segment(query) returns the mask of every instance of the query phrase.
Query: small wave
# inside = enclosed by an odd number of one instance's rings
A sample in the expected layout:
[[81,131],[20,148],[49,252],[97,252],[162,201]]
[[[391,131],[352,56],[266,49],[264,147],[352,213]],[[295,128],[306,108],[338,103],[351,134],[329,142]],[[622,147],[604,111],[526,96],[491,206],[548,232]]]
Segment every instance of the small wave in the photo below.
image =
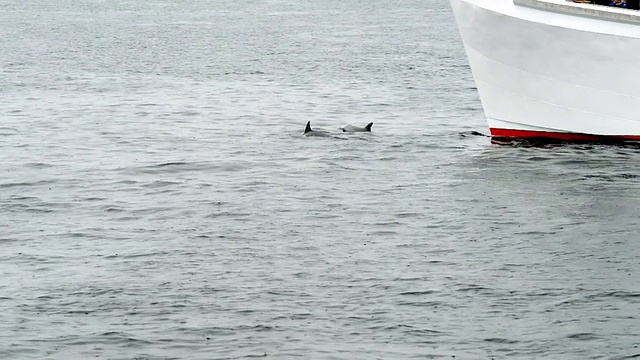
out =
[[272,326],[260,324],[256,325],[242,325],[235,328],[234,329],[234,330],[243,331],[255,331],[260,332],[273,331],[275,328]]
[[31,196],[15,195],[11,195],[10,197],[9,195],[9,200],[31,200],[40,201],[40,198]]
[[398,221],[385,221],[381,222],[377,222],[373,225],[378,226],[392,226],[403,225],[403,223]]
[[32,207],[28,207],[24,210],[29,213],[43,214],[50,213],[54,212],[55,211],[51,209]]
[[47,180],[40,180],[42,181],[30,182],[17,182],[0,184],[0,188],[4,188],[23,187],[29,187],[34,186],[45,185],[53,183],[55,181]]
[[138,184],[138,181],[129,179],[122,179],[124,180],[120,180],[113,182],[113,184],[117,184],[132,185]]
[[461,288],[457,289],[457,291],[462,292],[475,292],[490,291],[491,289],[477,285],[470,284],[472,285],[467,285]]
[[376,330],[388,330],[407,329],[412,329],[413,327],[412,325],[402,324],[397,324],[395,325],[377,325],[369,327],[369,329]]
[[52,300],[56,298],[57,297],[55,297],[51,295],[40,295],[42,296],[37,296],[36,299],[41,300]]
[[107,199],[103,197],[89,197],[80,199],[82,201],[102,201]]
[[101,206],[100,209],[106,212],[112,213],[113,212],[115,213],[127,211],[125,209],[118,206],[112,205],[104,205],[106,206]]
[[63,234],[72,238],[91,238],[98,239],[102,238],[102,236],[91,234],[84,232],[68,232]]
[[312,297],[309,294],[296,291],[289,291],[285,290],[277,291],[272,290],[270,291],[266,291],[266,294],[281,296],[285,296],[304,297]]
[[440,301],[402,301],[397,303],[397,305],[402,306],[424,307],[432,308],[445,307],[452,307],[452,306]]
[[182,184],[181,182],[165,180],[158,180],[142,185],[142,187],[147,188],[157,188],[169,186],[178,185]]
[[404,296],[408,295],[427,295],[437,293],[437,291],[433,290],[425,290],[423,291],[413,291],[403,292],[399,294]]
[[519,341],[502,338],[487,338],[483,340],[486,342],[488,342],[502,344],[515,344],[519,343]]
[[568,339],[579,340],[585,341],[590,340],[595,340],[600,338],[595,334],[591,333],[576,333],[567,336]]
[[393,281],[421,281],[428,280],[424,277],[410,277],[406,278],[394,278]]
[[[234,217],[243,218],[250,217],[253,215],[249,213],[224,212],[219,212],[217,213],[213,213],[206,216],[204,217],[208,218],[229,217]],[[242,219],[237,219],[240,220]]]
[[143,166],[122,168],[118,169],[126,173],[137,174],[141,173],[148,174],[159,174],[170,173],[172,174],[184,172],[199,171],[217,171],[232,172],[244,170],[252,164],[248,162],[233,161],[219,162],[191,162],[176,161],[172,162],[167,162]]
[[396,217],[401,218],[411,218],[423,216],[422,215],[421,213],[414,213],[410,212],[408,213],[402,213],[396,214]]
[[606,182],[613,182],[617,180],[625,180],[634,179],[638,178],[638,175],[632,174],[623,173],[621,174],[589,174],[582,176],[581,180],[587,181],[592,180],[598,180]]
[[96,312],[96,310],[89,310],[79,309],[75,309],[73,310],[69,310],[65,312],[65,314],[76,315],[88,315],[92,313]]
[[[92,297],[96,297],[108,294],[117,294],[122,293],[122,290],[120,289],[109,288],[105,289],[90,288],[89,290],[78,291],[70,293],[69,295],[74,296],[80,296],[84,297],[87,296]],[[110,258],[107,256],[105,256],[105,258]]]
[[423,263],[428,264],[446,265],[454,265],[457,263],[451,262],[447,262],[439,260],[429,260]]
[[25,164],[25,166],[38,169],[49,168],[51,168],[55,166],[50,164],[39,162],[35,162],[33,163],[29,163]]
[[608,297],[625,298],[636,298],[640,297],[640,293],[633,292],[619,291],[616,291],[612,292],[603,294],[604,297]]
[[145,257],[163,255],[169,255],[169,253],[165,251],[159,251],[154,252],[145,253],[127,254],[125,255],[121,254],[120,256],[121,258],[128,259],[140,258]]
[[262,354],[254,354],[256,355],[251,354],[243,356],[243,358],[258,358],[267,357],[267,353],[265,352]]
[[557,303],[556,306],[571,306],[576,304],[587,303],[597,301],[602,301],[607,299],[605,298],[611,298],[628,299],[631,301],[636,301],[637,298],[640,297],[640,293],[620,291],[615,291],[606,293],[592,294],[581,297],[577,297],[564,300]]
[[443,334],[444,332],[439,331],[431,329],[423,328],[417,328],[411,325],[405,324],[399,324],[395,325],[391,325],[383,326],[378,325],[369,327],[369,329],[374,330],[381,330],[388,331],[399,330],[406,334],[422,334],[420,335],[429,334]]
[[612,358],[612,360],[621,360],[632,359],[636,359],[640,358],[640,353],[638,353],[636,354]]
[[444,332],[431,329],[428,329],[424,328],[426,329],[413,329],[405,331],[405,333],[413,335],[431,335],[444,334]]
[[461,132],[458,134],[462,137],[473,137],[471,136],[480,137],[489,137],[489,136],[484,134],[477,131],[467,131],[465,132]]
[[187,111],[182,111],[174,112],[173,115],[191,116],[195,116],[200,115],[200,113],[196,111],[192,111],[186,110]]
[[532,156],[527,158],[527,161],[531,161],[534,162],[538,161],[543,162],[541,161],[546,161],[553,160],[549,157],[541,156]]
[[129,334],[124,332],[114,331],[109,331],[107,332],[99,333],[94,335],[92,339],[84,338],[81,340],[71,343],[71,345],[82,345],[91,344],[95,342],[101,343],[121,343],[123,342],[131,344],[148,345],[152,344],[152,342],[147,340],[135,337]]
[[148,166],[153,168],[154,167],[158,168],[172,166],[184,166],[189,164],[186,162],[166,162],[168,163],[164,163]]

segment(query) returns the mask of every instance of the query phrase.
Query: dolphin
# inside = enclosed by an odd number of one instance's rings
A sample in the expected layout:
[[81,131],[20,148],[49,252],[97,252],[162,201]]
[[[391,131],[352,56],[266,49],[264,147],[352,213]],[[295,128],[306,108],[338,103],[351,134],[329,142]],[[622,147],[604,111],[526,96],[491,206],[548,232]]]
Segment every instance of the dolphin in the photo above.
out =
[[347,125],[340,128],[343,132],[371,132],[371,128],[373,124],[373,122],[371,122],[366,125],[367,126],[361,127],[351,125]]
[[310,125],[310,121],[308,121],[305,128],[303,135],[306,136],[316,136],[327,137],[331,136],[330,134],[324,131],[318,130],[313,130]]

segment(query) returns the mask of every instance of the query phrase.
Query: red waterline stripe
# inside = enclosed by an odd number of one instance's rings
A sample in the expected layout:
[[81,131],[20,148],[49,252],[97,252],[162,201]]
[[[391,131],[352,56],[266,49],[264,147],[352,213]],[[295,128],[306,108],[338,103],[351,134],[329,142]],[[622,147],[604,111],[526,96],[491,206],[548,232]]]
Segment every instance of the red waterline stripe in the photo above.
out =
[[531,138],[560,140],[565,141],[596,141],[617,140],[640,141],[640,135],[595,135],[579,133],[548,132],[542,131],[516,130],[514,129],[490,128],[492,137],[501,138],[532,139]]

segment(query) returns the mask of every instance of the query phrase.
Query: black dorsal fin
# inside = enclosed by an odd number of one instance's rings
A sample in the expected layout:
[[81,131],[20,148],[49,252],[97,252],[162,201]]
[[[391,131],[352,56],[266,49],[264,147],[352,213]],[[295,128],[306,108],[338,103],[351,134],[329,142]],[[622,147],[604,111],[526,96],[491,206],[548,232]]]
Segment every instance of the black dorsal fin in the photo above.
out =
[[308,121],[305,128],[304,132],[305,134],[312,131],[310,124],[310,121]]
[[371,127],[372,129],[373,122],[371,122],[365,126],[364,129],[369,132],[371,132]]

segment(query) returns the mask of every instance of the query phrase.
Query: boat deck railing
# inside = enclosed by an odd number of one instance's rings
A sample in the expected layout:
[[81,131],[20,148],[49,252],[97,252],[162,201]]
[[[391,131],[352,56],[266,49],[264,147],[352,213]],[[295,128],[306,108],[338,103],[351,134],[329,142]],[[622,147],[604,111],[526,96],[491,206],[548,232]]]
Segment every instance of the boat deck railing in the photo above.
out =
[[571,0],[513,0],[514,4],[531,8],[560,13],[612,21],[636,24],[640,24],[640,12],[635,10],[584,3],[578,3]]

